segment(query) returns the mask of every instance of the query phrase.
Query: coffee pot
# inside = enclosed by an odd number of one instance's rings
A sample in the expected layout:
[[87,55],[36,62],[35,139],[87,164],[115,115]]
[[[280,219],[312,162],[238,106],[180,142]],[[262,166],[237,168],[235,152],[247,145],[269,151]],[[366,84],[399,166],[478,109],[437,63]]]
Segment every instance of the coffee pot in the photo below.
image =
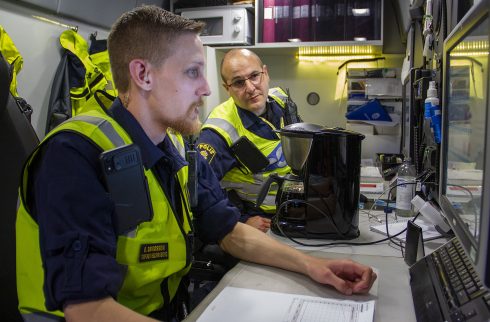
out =
[[257,199],[257,205],[261,204],[273,182],[277,183],[278,189],[275,200],[276,206],[276,215],[271,229],[275,233],[291,237],[297,237],[327,239],[351,239],[359,236],[358,221],[359,189],[361,154],[361,142],[364,136],[358,133],[338,128],[327,128],[319,125],[308,123],[295,123],[276,131],[280,134],[283,153],[287,163],[291,169],[291,173],[283,176],[273,173],[264,184]]

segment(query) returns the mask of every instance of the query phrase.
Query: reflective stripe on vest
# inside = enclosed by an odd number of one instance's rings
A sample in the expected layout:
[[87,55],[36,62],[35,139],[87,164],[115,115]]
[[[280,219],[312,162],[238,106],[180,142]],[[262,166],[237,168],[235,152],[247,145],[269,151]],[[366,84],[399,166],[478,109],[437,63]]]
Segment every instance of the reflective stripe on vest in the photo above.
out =
[[171,130],[170,130],[166,132],[168,136],[176,148],[182,158],[185,159],[186,155],[185,146],[183,142],[183,140],[179,139],[180,136],[173,131]]
[[[190,265],[187,261],[185,234],[191,232],[190,223],[187,216],[183,216],[183,224],[181,228],[158,180],[151,170],[145,170],[154,214],[151,221],[139,223],[133,236],[117,236],[116,261],[127,268],[124,280],[116,300],[123,305],[135,311],[145,315],[161,308],[165,303],[161,288],[162,282],[166,281],[168,287],[165,291],[169,302],[174,297],[181,279],[190,270]],[[16,226],[17,250],[17,280],[19,299],[19,308],[23,316],[33,312],[42,312],[63,317],[62,311],[48,311],[44,305],[44,295],[43,291],[44,275],[39,246],[39,230],[37,224],[30,215],[25,203],[29,171],[39,149],[38,147],[28,160],[24,169],[20,197],[21,202],[18,210]],[[56,133],[63,131],[75,131],[91,140],[105,151],[111,149],[120,144],[130,144],[131,140],[125,131],[110,117],[95,110],[66,121],[48,134],[40,146]],[[187,166],[177,172],[178,182],[184,191],[187,184]],[[184,146],[182,137],[173,133],[169,136],[174,144]],[[182,209],[190,209],[187,194],[183,193]],[[158,252],[154,254],[152,250],[154,245],[159,245]]]
[[229,146],[233,145],[236,141],[237,142],[240,137],[236,129],[231,123],[224,119],[218,118],[209,118],[206,122],[207,125],[213,125],[218,127],[222,129],[228,134],[227,138],[229,138],[228,143]]
[[285,107],[285,103],[287,98],[289,97],[287,95],[281,88],[277,87],[275,88],[271,88],[269,91],[268,95],[270,96],[283,108]]
[[123,139],[116,131],[112,125],[106,120],[102,118],[88,115],[79,115],[66,122],[80,121],[92,124],[101,130],[104,134],[112,143],[116,148],[125,144]]
[[[227,143],[229,147],[242,136],[246,136],[250,141],[256,145],[259,149],[269,160],[269,166],[261,173],[253,174],[249,172],[245,173],[242,169],[234,168],[227,172],[221,180],[222,187],[229,190],[235,190],[241,199],[251,202],[255,204],[260,189],[271,173],[276,173],[280,175],[284,175],[290,172],[290,168],[286,164],[279,139],[275,140],[265,139],[249,131],[244,127],[238,114],[237,108],[232,98],[216,107],[211,113],[203,127],[215,130]],[[265,212],[272,213],[275,211],[275,196],[277,193],[277,184],[273,183],[269,192],[260,208]],[[285,103],[279,97],[285,99],[285,94],[280,88],[274,88],[269,91],[271,97],[284,109]],[[275,127],[268,122],[265,122],[273,128]]]

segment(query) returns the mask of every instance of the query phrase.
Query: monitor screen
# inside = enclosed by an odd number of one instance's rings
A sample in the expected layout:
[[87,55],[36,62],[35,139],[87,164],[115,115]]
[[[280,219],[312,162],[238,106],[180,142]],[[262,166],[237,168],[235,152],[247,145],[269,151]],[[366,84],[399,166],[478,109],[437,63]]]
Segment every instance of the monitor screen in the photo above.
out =
[[444,57],[445,63],[443,89],[443,135],[441,151],[440,192],[439,202],[454,231],[473,263],[483,283],[488,287],[490,286],[490,260],[489,251],[490,210],[489,206],[490,200],[490,140],[488,72],[489,36],[490,27],[488,13],[489,1],[483,0],[471,9],[445,41],[444,48]]

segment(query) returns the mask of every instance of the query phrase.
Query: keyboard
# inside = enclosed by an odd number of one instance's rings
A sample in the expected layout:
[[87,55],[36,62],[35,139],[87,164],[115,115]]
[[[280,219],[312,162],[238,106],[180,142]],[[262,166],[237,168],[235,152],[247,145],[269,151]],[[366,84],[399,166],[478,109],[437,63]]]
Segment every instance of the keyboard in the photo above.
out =
[[410,269],[410,282],[417,321],[490,321],[490,293],[483,286],[472,264],[466,255],[458,240],[454,238],[431,254],[414,264]]

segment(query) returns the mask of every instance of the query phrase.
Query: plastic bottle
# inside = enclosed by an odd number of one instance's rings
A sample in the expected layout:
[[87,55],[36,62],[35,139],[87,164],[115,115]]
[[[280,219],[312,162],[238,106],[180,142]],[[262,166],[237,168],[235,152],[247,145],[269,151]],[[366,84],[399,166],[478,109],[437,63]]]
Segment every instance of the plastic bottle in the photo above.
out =
[[407,157],[399,168],[398,171],[397,185],[396,200],[396,215],[403,217],[409,217],[414,215],[414,214],[411,202],[415,195],[416,171],[414,166],[411,162],[411,158]]
[[431,123],[434,135],[435,142],[439,144],[441,141],[441,110],[438,97],[435,81],[431,81],[429,84],[429,88],[427,92],[427,98],[425,101],[426,103],[429,99],[431,106]]
[[429,83],[429,87],[427,91],[427,97],[424,102],[424,118],[429,121],[430,123],[433,112],[432,111],[432,103],[435,97],[437,100],[437,90],[435,87],[435,81],[430,81]]

